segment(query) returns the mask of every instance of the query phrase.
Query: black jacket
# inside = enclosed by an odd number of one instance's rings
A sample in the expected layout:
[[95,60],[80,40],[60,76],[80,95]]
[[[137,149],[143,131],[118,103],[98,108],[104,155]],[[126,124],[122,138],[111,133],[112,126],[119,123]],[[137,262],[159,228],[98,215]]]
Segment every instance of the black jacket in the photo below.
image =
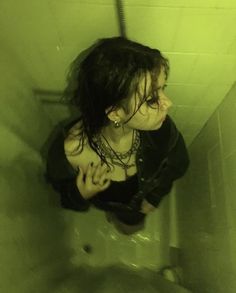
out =
[[62,199],[62,207],[80,211],[84,211],[88,210],[91,203],[104,210],[110,211],[135,210],[139,209],[141,203],[144,198],[155,207],[159,205],[163,197],[171,191],[173,181],[183,176],[187,170],[190,162],[185,143],[183,137],[168,114],[166,119],[163,123],[160,129],[152,131],[143,131],[139,130],[140,136],[140,144],[136,158],[138,181],[138,191],[133,197],[129,205],[115,202],[103,202],[96,196],[86,201],[81,195],[76,185],[75,180],[78,173],[72,167],[65,156],[64,147],[64,140],[66,136],[65,130],[70,128],[75,124],[78,119],[71,122],[63,127],[49,148],[47,160],[47,168],[45,176],[48,183],[52,184],[53,188],[61,194],[61,197],[66,196],[70,198],[70,204],[64,204]]

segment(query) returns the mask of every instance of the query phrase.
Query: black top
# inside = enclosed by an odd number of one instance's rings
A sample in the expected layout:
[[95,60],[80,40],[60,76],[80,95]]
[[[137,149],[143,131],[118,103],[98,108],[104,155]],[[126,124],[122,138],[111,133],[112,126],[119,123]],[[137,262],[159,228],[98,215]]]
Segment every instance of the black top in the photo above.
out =
[[137,174],[135,174],[127,179],[126,181],[111,181],[111,183],[109,187],[104,191],[99,194],[98,195],[99,199],[105,202],[113,201],[116,202],[129,203],[133,197],[138,191],[138,178]]
[[140,145],[137,151],[136,159],[137,173],[127,180],[122,182],[112,181],[109,188],[90,199],[86,200],[82,197],[75,183],[76,177],[79,171],[75,171],[68,161],[65,154],[64,147],[64,141],[68,131],[78,120],[78,118],[62,126],[56,136],[49,148],[47,160],[47,168],[45,176],[47,180],[61,196],[61,203],[63,207],[80,211],[87,210],[91,203],[102,209],[110,211],[133,210],[137,210],[140,206],[140,204],[144,198],[153,205],[157,207],[164,195],[168,194],[171,190],[173,181],[183,176],[189,165],[189,158],[183,137],[176,127],[169,115],[166,119],[163,123],[160,129],[152,131],[139,131],[140,137]]

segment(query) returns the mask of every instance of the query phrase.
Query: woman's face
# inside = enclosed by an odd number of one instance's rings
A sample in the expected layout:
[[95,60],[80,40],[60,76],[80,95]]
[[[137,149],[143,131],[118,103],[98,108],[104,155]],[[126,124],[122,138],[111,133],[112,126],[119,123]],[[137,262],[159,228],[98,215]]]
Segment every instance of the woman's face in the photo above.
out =
[[[147,101],[144,102],[137,112],[128,123],[125,124],[126,127],[129,128],[141,130],[155,130],[161,127],[165,117],[167,114],[168,110],[172,105],[171,100],[165,95],[164,91],[166,79],[166,75],[165,74],[163,66],[158,78],[158,84],[159,108],[156,100],[155,100],[150,96],[147,97]],[[136,96],[136,109],[135,106],[135,96],[133,96],[131,100],[132,109],[131,113],[138,109],[139,100]],[[151,92],[151,77],[148,73],[147,79],[147,83],[146,88],[147,92]],[[140,85],[140,91],[144,96],[145,90],[144,92],[145,84],[145,78],[143,78]],[[124,118],[124,112],[122,115],[125,122],[132,114],[127,117],[127,114]]]

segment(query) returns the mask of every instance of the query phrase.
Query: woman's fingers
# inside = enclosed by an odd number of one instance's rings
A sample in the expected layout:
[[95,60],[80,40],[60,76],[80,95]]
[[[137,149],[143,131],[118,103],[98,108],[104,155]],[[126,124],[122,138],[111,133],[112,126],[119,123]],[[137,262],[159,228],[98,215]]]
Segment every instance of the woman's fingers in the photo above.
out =
[[103,182],[107,179],[109,180],[110,179],[110,175],[111,174],[107,173],[108,169],[106,165],[101,165],[101,163],[99,163],[96,165],[91,166],[91,164],[89,164],[88,169],[87,176],[88,174],[88,179],[87,184],[89,184],[91,186],[96,184],[101,186],[102,187],[107,182]]

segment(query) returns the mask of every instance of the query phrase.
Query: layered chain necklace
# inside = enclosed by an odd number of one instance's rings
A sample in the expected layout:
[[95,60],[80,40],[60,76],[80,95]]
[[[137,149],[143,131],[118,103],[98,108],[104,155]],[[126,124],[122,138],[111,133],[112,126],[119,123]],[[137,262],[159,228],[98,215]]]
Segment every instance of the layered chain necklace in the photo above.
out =
[[[106,139],[103,135],[101,136],[105,139],[106,143],[103,143],[100,136],[98,135],[94,136],[99,149],[103,155],[104,156],[110,158],[112,163],[122,168],[125,172],[126,180],[132,176],[128,176],[127,171],[127,170],[132,167],[136,165],[134,164],[128,164],[133,153],[134,154],[135,154],[140,144],[140,135],[138,131],[137,131],[133,131],[132,139],[132,143],[131,147],[129,151],[125,153],[115,152],[110,145]],[[121,125],[116,121],[114,122],[115,126],[113,127],[117,128]],[[126,164],[121,160],[128,158],[129,157],[128,161]],[[135,133],[136,132],[135,142],[134,137]],[[118,158],[120,162],[117,161]]]

